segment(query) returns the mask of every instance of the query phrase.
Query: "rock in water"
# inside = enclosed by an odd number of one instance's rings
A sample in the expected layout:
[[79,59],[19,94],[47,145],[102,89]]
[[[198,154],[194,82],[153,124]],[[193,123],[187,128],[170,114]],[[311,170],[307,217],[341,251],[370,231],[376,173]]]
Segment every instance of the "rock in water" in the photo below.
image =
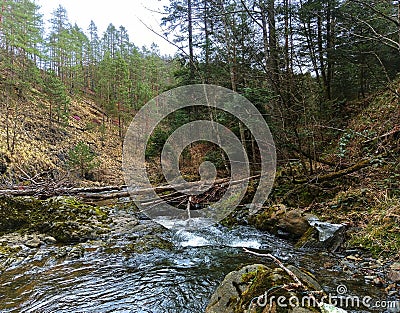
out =
[[249,219],[250,224],[254,225],[258,229],[267,231],[278,236],[287,239],[296,240],[304,235],[310,227],[308,220],[313,217],[315,217],[305,213],[300,210],[288,208],[283,205],[275,205],[264,209],[265,210]]
[[[294,297],[301,300],[305,293],[303,287],[295,288],[283,288],[283,286],[287,286],[294,283],[293,279],[281,268],[270,268],[261,264],[255,264],[246,266],[237,271],[234,271],[228,274],[212,296],[206,309],[205,313],[229,313],[274,312],[307,313],[315,312],[319,312],[317,303],[313,306],[302,307],[289,304],[290,299]],[[289,269],[298,277],[307,288],[307,290],[318,291],[315,287],[320,288],[320,285],[312,277],[296,268]],[[278,297],[285,299],[284,306],[278,307],[277,301]]]
[[230,272],[224,279],[215,292],[212,296],[208,305],[205,312],[210,313],[234,312],[234,308],[238,302],[243,293],[248,286],[248,282],[245,282],[243,278],[251,273],[255,273],[259,270],[269,270],[267,267],[261,264],[256,264],[252,265],[248,265],[237,271]]
[[28,240],[24,243],[25,245],[26,246],[30,248],[36,248],[40,247],[40,246],[42,242],[37,238],[33,238]]
[[308,221],[310,226],[312,226],[308,230],[296,244],[297,247],[314,249],[335,251],[343,242],[346,228],[344,224],[333,224],[326,222],[322,222],[315,218],[313,218]]
[[321,312],[324,313],[346,313],[348,312],[340,308],[338,308],[330,304],[323,303],[321,307]]

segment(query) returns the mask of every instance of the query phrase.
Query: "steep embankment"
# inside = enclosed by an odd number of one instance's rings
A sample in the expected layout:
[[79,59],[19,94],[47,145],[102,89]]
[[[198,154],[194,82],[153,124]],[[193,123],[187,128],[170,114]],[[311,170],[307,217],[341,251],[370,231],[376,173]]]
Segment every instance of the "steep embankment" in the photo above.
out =
[[[121,167],[121,158],[122,142],[118,135],[118,122],[104,113],[94,100],[80,96],[72,96],[66,120],[57,120],[55,106],[40,86],[25,88],[23,95],[19,94],[18,82],[11,87],[1,83],[0,94],[1,101],[0,120],[0,170],[1,174],[0,185],[9,186],[17,184],[21,186],[37,183],[49,179],[56,181],[62,180],[66,183],[71,182],[82,185],[96,181],[106,184],[118,184],[122,182]],[[93,160],[93,167],[86,177],[90,182],[80,177],[79,169],[69,163],[69,153],[79,142],[83,142],[95,156]],[[49,113],[53,110],[51,119]]]
[[[346,246],[366,249],[377,255],[381,254],[399,257],[400,245],[400,106],[399,98],[400,82],[396,81],[384,90],[361,101],[348,102],[343,110],[349,113],[347,119],[341,126],[335,129],[338,135],[336,140],[327,146],[323,154],[325,159],[317,161],[317,166],[305,177],[296,162],[278,169],[275,185],[271,197],[273,203],[285,204],[285,211],[300,210],[304,216],[310,213],[317,216],[322,220],[333,223],[345,223],[348,227]],[[268,216],[277,214],[270,204],[255,220],[258,227],[267,228],[270,219]]]

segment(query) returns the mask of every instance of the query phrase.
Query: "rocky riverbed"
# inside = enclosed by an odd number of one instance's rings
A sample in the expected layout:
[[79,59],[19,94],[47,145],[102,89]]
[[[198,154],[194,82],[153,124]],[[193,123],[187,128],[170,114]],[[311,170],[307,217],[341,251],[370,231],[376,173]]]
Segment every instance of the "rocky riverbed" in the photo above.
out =
[[[399,282],[400,264],[391,259],[373,258],[367,251],[338,247],[338,240],[330,240],[326,250],[319,240],[321,225],[309,223],[310,217],[297,213],[281,212],[272,216],[274,223],[264,217],[269,232],[260,231],[248,226],[225,227],[218,225],[204,229],[172,232],[149,220],[128,203],[95,206],[82,203],[72,198],[59,197],[46,200],[39,200],[31,198],[0,198],[0,274],[0,312],[32,311],[37,312],[158,312],[293,312],[292,308],[280,308],[274,300],[266,306],[256,306],[257,301],[265,300],[265,292],[275,290],[276,294],[287,297],[314,294],[319,302],[324,295],[337,295],[340,286],[347,288],[345,296],[369,297],[375,301],[386,301],[391,305],[398,304],[391,308],[345,308],[352,312],[399,312],[400,287]],[[268,258],[243,251],[243,246],[255,253],[270,254],[282,261],[282,266]],[[336,307],[309,307],[300,312],[332,310]],[[285,269],[289,269],[303,284],[299,286]],[[297,245],[278,238],[276,234],[296,241]],[[329,232],[341,238],[345,235],[340,231]],[[290,234],[293,229],[297,235]]]

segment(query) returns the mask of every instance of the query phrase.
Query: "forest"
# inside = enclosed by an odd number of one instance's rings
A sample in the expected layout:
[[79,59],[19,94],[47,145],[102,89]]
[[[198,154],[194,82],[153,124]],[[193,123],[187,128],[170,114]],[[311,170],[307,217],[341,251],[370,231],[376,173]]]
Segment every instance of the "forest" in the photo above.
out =
[[[228,88],[241,94],[254,104],[268,123],[275,142],[283,179],[299,183],[311,182],[321,175],[323,179],[357,171],[376,158],[372,147],[354,146],[362,140],[375,143],[374,139],[398,129],[398,109],[391,110],[385,103],[380,127],[350,127],[351,120],[363,110],[377,92],[386,90],[396,103],[398,98],[397,75],[400,68],[400,6],[396,1],[339,0],[321,1],[250,1],[196,0],[174,1],[160,10],[162,14],[160,38],[175,46],[178,52],[173,56],[163,55],[155,43],[149,48],[138,48],[131,42],[124,26],[109,25],[103,34],[99,34],[94,21],[84,29],[69,22],[67,11],[61,5],[54,11],[46,28],[38,5],[29,0],[4,1],[1,14],[2,132],[2,158],[3,186],[33,184],[32,176],[41,181],[63,179],[72,180],[88,178],[93,181],[121,182],[120,162],[121,146],[127,127],[138,110],[148,101],[166,90],[190,84],[212,84]],[[156,185],[162,183],[156,163],[163,144],[173,130],[191,120],[211,118],[206,111],[188,109],[177,111],[156,128],[150,139],[146,155],[149,162],[147,166]],[[204,159],[215,162],[220,178],[230,174],[223,154],[211,144],[199,143],[183,153],[181,165],[188,180],[197,180],[197,164]],[[259,156],[254,138],[248,129],[236,118],[219,110],[211,114],[212,118],[231,129],[240,139],[248,154],[253,175],[259,171]],[[62,141],[72,128],[93,132],[91,139]],[[27,133],[35,129],[44,135],[31,146],[25,144],[33,138]],[[36,151],[44,140],[51,144],[35,155],[22,150]],[[106,167],[112,168],[111,181]],[[51,146],[60,152],[55,156]],[[85,138],[82,132],[78,137]]]
[[[175,130],[191,121],[206,120],[221,124],[234,133],[248,155],[250,181],[241,204],[220,223],[234,233],[236,227],[250,227],[284,239],[294,245],[287,250],[303,248],[343,253],[333,260],[324,253],[317,262],[329,279],[334,280],[336,268],[354,278],[365,280],[393,300],[399,300],[400,247],[400,1],[384,0],[171,0],[156,12],[160,17],[160,29],[147,29],[175,48],[175,55],[165,54],[155,43],[149,47],[138,47],[124,26],[110,23],[103,33],[99,32],[94,19],[89,25],[72,24],[64,7],[60,5],[53,11],[50,21],[45,21],[38,4],[33,0],[2,0],[0,19],[0,235],[5,236],[14,231],[26,232],[42,245],[53,240],[65,244],[87,242],[109,231],[109,225],[116,225],[119,232],[127,226],[121,221],[132,212],[123,203],[124,216],[112,222],[114,206],[87,208],[99,201],[122,201],[128,196],[122,168],[124,141],[131,123],[142,107],[163,93],[184,86],[202,84],[221,86],[243,96],[255,106],[268,125],[275,143],[277,167],[273,186],[261,209],[254,213],[245,205],[252,201],[260,181],[261,159],[259,144],[250,129],[237,117],[224,111],[192,106],[177,110],[168,116],[154,129],[146,146],[144,166],[158,195],[169,203],[205,206],[219,200],[232,170],[223,150],[211,142],[201,141],[188,145],[180,155],[179,170],[186,181],[196,183],[200,180],[199,165],[206,160],[212,162],[218,170],[214,186],[202,196],[188,197],[172,190],[162,172],[160,161],[162,149]],[[122,255],[138,255],[179,246],[182,242],[157,228],[144,231],[138,228],[139,235],[127,238],[133,241],[124,246],[107,247],[107,253]],[[310,216],[330,225],[346,227],[345,235],[340,228],[332,240],[321,243]],[[17,257],[19,252],[4,239],[0,246],[0,275],[10,261],[2,261],[2,253]],[[270,271],[258,268],[255,272],[240,273],[242,278],[255,284]],[[233,312],[244,312],[244,304],[251,306],[253,301],[245,291],[237,300]],[[81,257],[92,248],[87,246],[75,247],[62,257]],[[235,261],[246,264],[251,253],[258,263],[262,254],[246,250]],[[89,216],[95,225],[89,232],[82,224],[83,216]],[[139,214],[134,210],[132,224],[142,226]],[[278,261],[278,265],[292,278],[300,273],[292,272]],[[204,298],[198,308],[181,312],[200,312],[206,308]],[[211,301],[205,312],[229,312],[215,310]],[[220,281],[223,273],[219,272],[210,281]],[[64,224],[62,213],[75,224]],[[43,212],[54,222],[49,227]],[[34,197],[25,204],[24,196]],[[38,214],[27,220],[27,213]],[[263,312],[278,312],[272,308]]]
[[[399,28],[399,6],[394,1],[258,1],[173,1],[164,9],[162,21],[163,34],[158,34],[179,49],[175,56],[163,56],[156,46],[140,49],[130,42],[126,28],[110,24],[104,34],[98,34],[94,21],[84,29],[69,22],[66,10],[60,5],[53,13],[49,28],[46,32],[39,8],[33,1],[4,1],[1,16],[1,47],[3,80],[2,85],[6,97],[27,98],[31,86],[39,86],[49,99],[46,115],[50,127],[69,123],[71,98],[82,96],[93,99],[104,114],[118,120],[119,136],[123,137],[126,127],[138,109],[157,94],[176,86],[197,83],[213,84],[229,88],[244,95],[262,111],[272,130],[283,160],[289,159],[294,155],[308,162],[308,172],[313,170],[313,161],[322,159],[323,149],[346,122],[349,101],[364,99],[379,89],[389,86],[398,74],[400,41]],[[11,118],[6,119],[7,137],[6,149],[12,152],[15,146]],[[13,111],[13,101],[3,101],[4,112],[11,114],[24,114]],[[251,136],[242,129],[241,139]],[[393,94],[397,97],[397,90],[393,87]]]

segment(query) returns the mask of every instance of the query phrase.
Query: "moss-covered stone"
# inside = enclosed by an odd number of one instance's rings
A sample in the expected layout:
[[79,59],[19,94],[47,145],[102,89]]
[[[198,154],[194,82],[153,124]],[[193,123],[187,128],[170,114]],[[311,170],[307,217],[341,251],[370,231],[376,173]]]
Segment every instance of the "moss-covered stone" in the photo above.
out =
[[74,198],[68,197],[57,197],[44,200],[39,200],[34,198],[20,197],[0,197],[0,235],[17,231],[23,233],[28,233],[39,232],[47,234],[53,237],[59,242],[64,243],[82,241],[93,238],[106,230],[108,222],[108,213],[105,209],[83,203]]
[[0,258],[2,255],[7,256],[17,253],[23,249],[20,246],[12,247],[3,242],[1,243],[0,244]]
[[[285,303],[286,307],[277,305],[276,301],[280,296],[287,300],[292,297],[296,297],[301,300],[304,294],[304,289],[300,287],[297,288],[293,286],[294,280],[281,268],[271,268],[261,264],[249,265],[228,274],[213,295],[206,309],[206,313],[241,313],[248,312],[257,313],[270,312],[269,309],[273,312],[294,312],[295,308]],[[322,289],[316,280],[309,275],[292,266],[290,269],[301,280],[308,290],[319,291]],[[301,312],[319,312],[317,308],[304,306]]]
[[308,220],[311,216],[304,214],[301,210],[288,208],[281,204],[267,207],[262,211],[260,213],[249,218],[249,223],[253,225],[257,228],[277,235],[284,238],[296,240],[302,237],[310,227]]

